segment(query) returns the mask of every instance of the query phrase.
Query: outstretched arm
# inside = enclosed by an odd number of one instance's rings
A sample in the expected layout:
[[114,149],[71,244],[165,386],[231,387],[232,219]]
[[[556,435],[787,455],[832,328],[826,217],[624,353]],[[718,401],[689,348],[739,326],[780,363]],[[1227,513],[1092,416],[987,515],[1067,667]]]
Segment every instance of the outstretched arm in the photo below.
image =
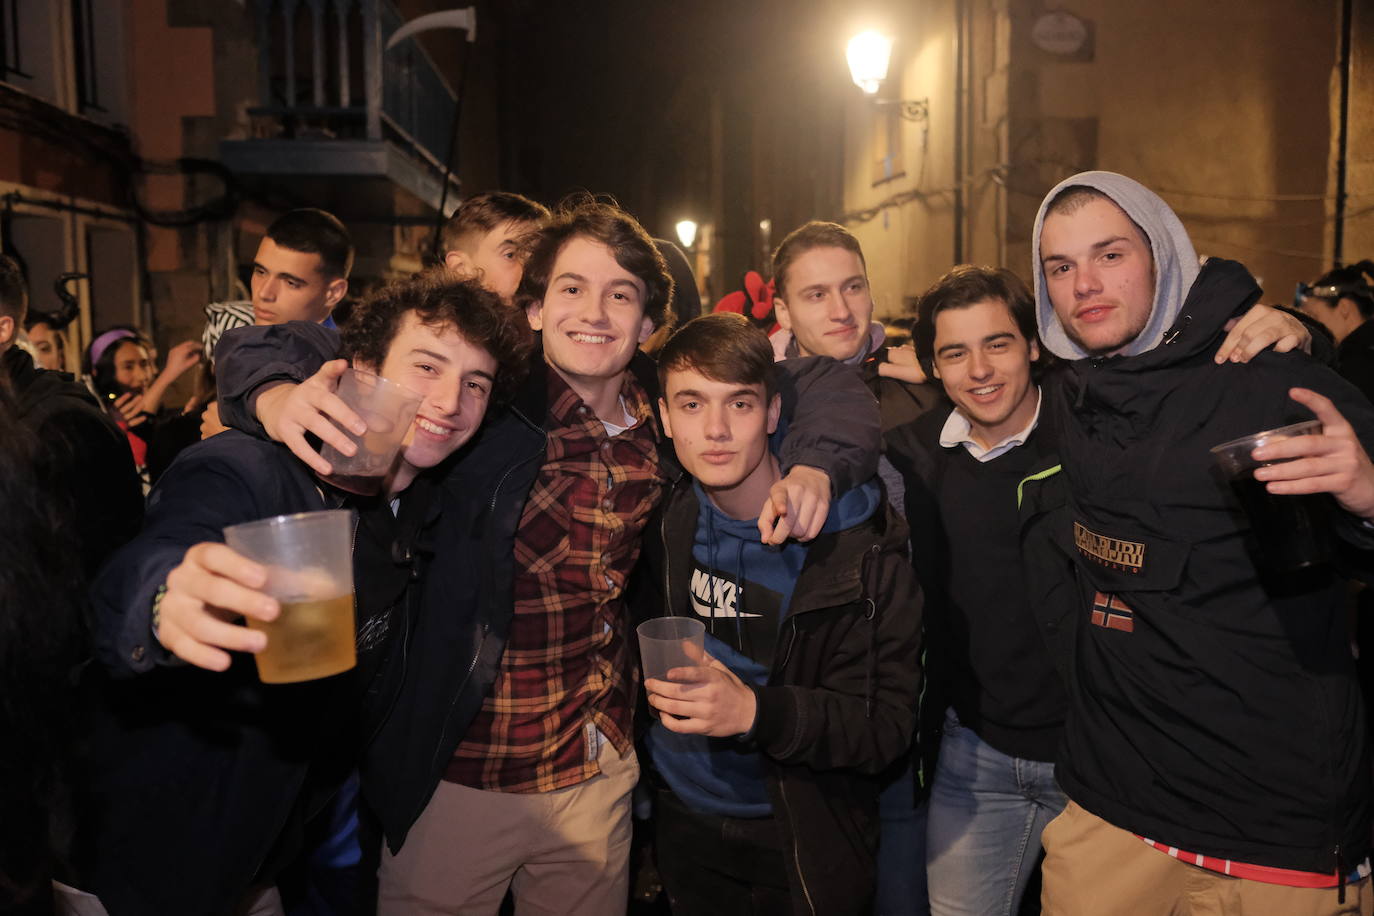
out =
[[339,357],[339,332],[308,322],[290,322],[282,325],[238,328],[224,333],[216,350],[216,376],[220,419],[223,424],[261,438],[269,438],[254,414],[255,401],[265,384],[283,382],[301,383],[318,371],[323,364]]
[[775,485],[760,513],[759,529],[764,542],[778,544],[790,537],[806,541],[818,535],[828,513],[831,496],[850,489],[875,475],[881,444],[881,421],[877,403],[856,369],[825,357],[789,359],[778,364],[786,432],[782,442],[780,461],[785,477]]

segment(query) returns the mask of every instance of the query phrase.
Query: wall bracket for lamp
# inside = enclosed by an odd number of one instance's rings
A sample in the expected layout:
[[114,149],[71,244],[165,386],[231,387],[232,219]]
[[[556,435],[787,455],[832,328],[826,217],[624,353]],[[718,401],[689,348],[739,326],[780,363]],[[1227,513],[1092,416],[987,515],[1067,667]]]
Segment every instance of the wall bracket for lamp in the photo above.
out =
[[906,120],[916,122],[929,122],[929,99],[909,100],[886,99],[876,98],[872,102],[880,108],[894,108],[899,116]]

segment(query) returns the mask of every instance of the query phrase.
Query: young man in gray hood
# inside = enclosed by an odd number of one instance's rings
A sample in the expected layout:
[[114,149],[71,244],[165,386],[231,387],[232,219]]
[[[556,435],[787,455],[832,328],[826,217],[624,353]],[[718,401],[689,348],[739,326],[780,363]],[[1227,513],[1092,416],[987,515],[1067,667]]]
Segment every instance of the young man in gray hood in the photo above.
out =
[[[1067,362],[1063,384],[1046,397],[1044,409],[1055,412],[1071,498],[1064,538],[1072,538],[1082,612],[1075,638],[1069,713],[1057,776],[1071,804],[1045,831],[1044,909],[1048,913],[1212,912],[1314,914],[1374,912],[1370,888],[1370,756],[1341,599],[1345,584],[1337,570],[1369,556],[1374,484],[1367,446],[1374,440],[1374,408],[1349,385],[1302,354],[1264,352],[1246,365],[1212,359],[1227,321],[1255,302],[1261,291],[1242,264],[1213,258],[1201,267],[1183,225],[1165,203],[1142,185],[1112,172],[1087,172],[1061,182],[1045,199],[1035,225],[1037,318],[1043,345]],[[1233,494],[1213,468],[1210,446],[1317,416],[1324,431],[1257,449],[1258,460],[1299,459],[1255,472],[1273,494],[1327,493],[1332,561],[1285,575],[1253,553],[1252,533]]]

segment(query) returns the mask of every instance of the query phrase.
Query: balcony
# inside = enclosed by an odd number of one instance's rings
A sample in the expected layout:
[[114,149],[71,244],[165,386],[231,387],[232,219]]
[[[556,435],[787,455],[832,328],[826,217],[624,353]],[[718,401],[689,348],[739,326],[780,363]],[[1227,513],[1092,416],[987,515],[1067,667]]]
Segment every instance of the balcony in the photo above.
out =
[[[386,41],[404,22],[391,0],[258,0],[256,11],[260,104],[248,109],[251,138],[220,142],[220,154],[224,164],[239,175],[380,178],[405,189],[430,208],[437,209],[443,196],[443,174],[453,123],[455,92],[427,52],[413,39],[386,51]],[[456,177],[450,175],[449,206],[457,202],[459,185]]]

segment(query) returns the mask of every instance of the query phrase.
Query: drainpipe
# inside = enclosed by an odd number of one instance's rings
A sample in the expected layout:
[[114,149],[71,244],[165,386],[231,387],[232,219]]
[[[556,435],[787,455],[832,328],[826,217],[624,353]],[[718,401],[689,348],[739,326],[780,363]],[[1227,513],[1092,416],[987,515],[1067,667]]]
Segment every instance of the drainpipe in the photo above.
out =
[[1333,241],[1333,258],[1336,265],[1343,263],[1344,226],[1347,198],[1348,125],[1350,84],[1353,63],[1351,46],[1352,42],[1352,28],[1353,0],[1343,0],[1342,7],[1338,65],[1340,78],[1337,147],[1335,213]]

